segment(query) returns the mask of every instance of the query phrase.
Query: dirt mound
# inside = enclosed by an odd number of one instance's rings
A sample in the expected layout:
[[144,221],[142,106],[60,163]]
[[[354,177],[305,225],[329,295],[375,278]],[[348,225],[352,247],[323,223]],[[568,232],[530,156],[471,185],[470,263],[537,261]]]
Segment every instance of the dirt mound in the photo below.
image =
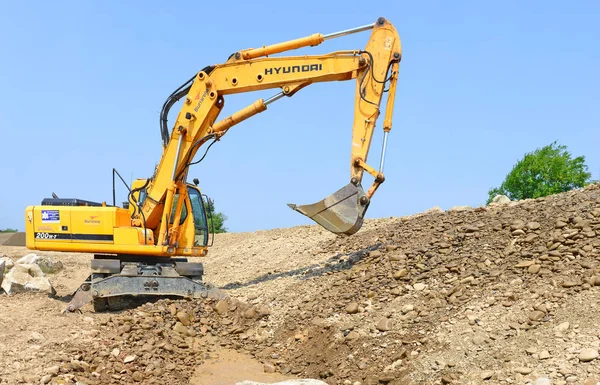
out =
[[[22,357],[29,366],[39,361],[35,381],[50,378],[68,383],[162,383],[185,384],[193,382],[194,372],[220,349],[224,348],[253,356],[268,371],[288,377],[317,378],[331,384],[565,384],[570,383],[591,384],[600,379],[600,333],[596,324],[600,310],[600,193],[598,184],[585,189],[533,200],[476,208],[461,207],[446,212],[434,210],[410,217],[371,220],[353,237],[335,236],[315,226],[217,236],[209,258],[204,260],[207,280],[223,288],[231,297],[227,302],[162,300],[120,313],[69,315],[67,325],[79,317],[93,321],[79,324],[77,335],[56,346],[60,355],[42,347]],[[66,260],[64,276],[75,266]],[[12,360],[20,356],[17,348],[10,350]]]
[[[319,244],[320,252],[331,256],[328,261],[305,271],[286,288],[265,282],[256,290],[273,309],[274,340],[282,345],[274,349],[265,349],[256,356],[274,365],[283,372],[325,379],[331,383],[353,382],[372,383],[440,383],[521,382],[547,376],[558,383],[580,381],[600,374],[598,361],[587,362],[579,356],[590,348],[594,356],[600,344],[599,335],[592,322],[599,296],[600,274],[598,263],[600,220],[600,203],[597,185],[583,191],[483,208],[436,212],[413,217],[376,221],[373,227],[352,237],[340,237]],[[235,292],[244,298],[245,286]]]
[[9,246],[25,246],[26,244],[26,234],[23,232],[15,232],[17,233],[4,234],[0,234],[0,245]]

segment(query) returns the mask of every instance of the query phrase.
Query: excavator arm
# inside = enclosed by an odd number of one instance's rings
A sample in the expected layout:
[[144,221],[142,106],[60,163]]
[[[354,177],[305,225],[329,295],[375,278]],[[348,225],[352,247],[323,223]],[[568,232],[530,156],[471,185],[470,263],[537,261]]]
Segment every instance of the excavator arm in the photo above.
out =
[[[305,215],[333,233],[350,235],[359,230],[371,199],[378,187],[384,181],[383,168],[387,138],[392,126],[392,117],[401,52],[401,43],[397,32],[392,24],[383,17],[372,24],[327,35],[315,34],[302,38],[259,48],[246,49],[235,53],[224,63],[206,67],[173,93],[165,103],[161,116],[161,134],[163,141],[163,153],[154,175],[145,186],[145,199],[134,216],[134,225],[158,229],[157,245],[172,246],[177,243],[181,200],[175,210],[175,220],[171,222],[168,214],[172,213],[173,195],[184,192],[188,169],[197,151],[209,141],[218,141],[235,125],[266,110],[267,106],[285,96],[290,97],[303,88],[315,83],[356,79],[356,84],[352,133],[349,184],[318,203],[307,205],[288,204],[291,208]],[[371,35],[365,49],[333,52],[329,54],[275,57],[271,55],[308,46],[317,46],[326,40],[371,29]],[[282,90],[267,100],[261,99],[222,120],[217,121],[227,95],[276,88]],[[387,92],[388,96],[383,124],[384,138],[379,170],[366,163],[376,122],[379,117],[383,95]],[[167,115],[171,106],[185,95],[185,100],[169,136],[167,127]],[[365,194],[361,185],[365,171],[374,177],[374,182]]]

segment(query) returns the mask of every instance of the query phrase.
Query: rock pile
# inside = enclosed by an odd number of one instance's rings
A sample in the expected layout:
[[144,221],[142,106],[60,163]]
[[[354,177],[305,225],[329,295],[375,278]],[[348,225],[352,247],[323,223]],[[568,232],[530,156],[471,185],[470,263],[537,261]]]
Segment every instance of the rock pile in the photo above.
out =
[[35,264],[16,263],[6,274],[5,260],[0,263],[1,276],[4,276],[0,280],[1,288],[8,294],[22,293],[29,291],[36,291],[45,292],[53,295],[56,293],[48,278],[44,274],[39,265]]
[[50,281],[45,275],[55,273],[64,268],[60,261],[55,261],[48,257],[43,257],[32,253],[26,255],[14,262],[8,257],[4,256],[0,258],[0,287],[8,294],[22,293],[29,291],[36,291],[48,293],[52,295],[56,293]]
[[[480,208],[428,213],[424,215],[387,222],[374,231],[336,240],[328,248],[333,253],[344,250],[346,259],[360,260],[349,267],[344,263],[323,277],[313,277],[295,287],[282,299],[272,298],[275,303],[287,303],[285,322],[275,331],[275,339],[282,344],[275,354],[268,349],[257,356],[270,361],[278,371],[319,377],[331,383],[398,383],[436,380],[440,383],[477,383],[488,380],[507,383],[549,375],[556,384],[600,377],[600,364],[597,359],[600,336],[593,324],[577,331],[577,344],[568,338],[571,334],[559,320],[573,316],[562,310],[574,295],[597,295],[600,284],[600,251],[600,197],[598,186],[593,185],[581,192],[572,192],[534,200],[500,203]],[[524,342],[541,344],[535,354],[527,353],[521,346]],[[556,338],[572,344],[566,352],[555,351]],[[455,333],[454,340],[446,333]]]
[[317,246],[321,252],[331,254],[331,261],[320,268],[312,268],[285,290],[248,298],[247,304],[233,299],[225,301],[160,301],[114,316],[100,326],[92,343],[71,348],[68,360],[58,363],[58,372],[46,373],[54,378],[73,376],[85,383],[187,383],[193,366],[199,364],[219,345],[252,354],[264,364],[264,369],[307,378],[318,378],[329,384],[359,385],[374,384],[542,384],[595,383],[600,377],[600,336],[595,315],[600,308],[600,190],[596,184],[586,189],[533,200],[512,202],[501,199],[489,206],[476,208],[462,207],[447,211],[431,210],[413,217],[379,220],[373,228],[350,237],[341,236]]
[[31,253],[24,256],[15,262],[15,264],[34,264],[38,265],[43,273],[48,274],[53,274],[63,269],[63,263],[57,260],[56,261],[48,257],[44,256],[39,256],[33,253]]
[[156,302],[144,304],[138,308],[113,316],[99,325],[92,343],[86,342],[70,348],[70,356],[57,362],[57,366],[45,373],[55,382],[73,380],[88,384],[110,383],[179,384],[188,383],[194,369],[220,347],[242,348],[242,340],[252,341],[259,345],[266,342],[268,334],[264,320],[270,310],[263,306],[253,306],[242,303],[234,299],[195,301],[161,299]]

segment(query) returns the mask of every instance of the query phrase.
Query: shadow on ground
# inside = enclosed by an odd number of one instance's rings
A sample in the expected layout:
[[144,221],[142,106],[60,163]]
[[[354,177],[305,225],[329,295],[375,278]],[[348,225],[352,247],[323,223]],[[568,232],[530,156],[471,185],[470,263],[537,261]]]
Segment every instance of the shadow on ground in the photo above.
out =
[[274,280],[285,277],[301,276],[300,279],[305,279],[317,276],[321,276],[328,272],[345,270],[349,269],[355,264],[364,258],[369,252],[378,248],[383,243],[379,242],[375,244],[360,250],[344,254],[338,254],[330,258],[322,264],[317,264],[284,272],[274,274],[268,273],[262,276],[244,283],[236,282],[230,283],[220,287],[220,289],[227,290],[236,289]]

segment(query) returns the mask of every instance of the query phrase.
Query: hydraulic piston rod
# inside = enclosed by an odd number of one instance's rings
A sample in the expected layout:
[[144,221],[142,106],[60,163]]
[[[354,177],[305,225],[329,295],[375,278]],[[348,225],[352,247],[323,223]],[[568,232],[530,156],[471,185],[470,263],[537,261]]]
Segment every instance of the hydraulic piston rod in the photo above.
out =
[[373,23],[370,24],[354,28],[341,31],[328,34],[327,34],[323,36],[323,40],[327,40],[352,34],[372,29],[375,24]]
[[[241,57],[246,60],[257,58],[283,52],[308,46],[315,46],[321,44],[323,41],[356,33],[366,31],[372,29],[376,23],[373,23],[361,26],[324,35],[319,33],[312,34],[312,35],[292,40],[286,42],[278,43],[263,47],[245,50],[241,52]],[[377,23],[382,23],[386,20],[383,18],[379,18]]]

